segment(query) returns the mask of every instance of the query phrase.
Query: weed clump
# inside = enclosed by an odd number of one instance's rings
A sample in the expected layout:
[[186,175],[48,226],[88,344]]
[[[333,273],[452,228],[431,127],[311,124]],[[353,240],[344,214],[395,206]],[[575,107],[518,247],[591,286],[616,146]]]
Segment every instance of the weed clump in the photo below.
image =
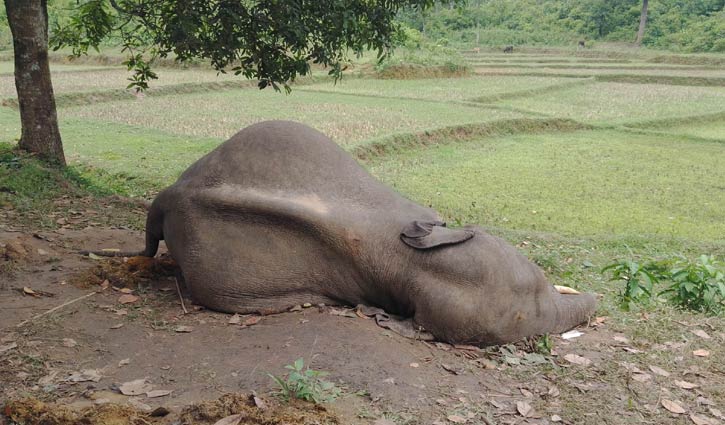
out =
[[332,383],[321,379],[329,373],[314,370],[309,367],[305,368],[303,359],[299,357],[293,364],[284,366],[290,371],[286,379],[270,374],[269,375],[279,387],[277,394],[281,399],[288,402],[293,399],[297,399],[318,404],[333,401],[339,397],[341,390]]
[[[659,260],[649,260],[638,262],[631,259],[618,260],[602,269],[602,273],[611,272],[613,281],[622,281],[626,284],[619,294],[621,308],[628,311],[632,304],[647,304],[655,298],[662,296],[674,305],[682,309],[716,315],[722,314],[725,310],[725,269],[722,262],[718,261],[714,256],[703,255],[693,261],[681,256]],[[661,283],[667,286],[659,292],[655,292],[655,285]]]

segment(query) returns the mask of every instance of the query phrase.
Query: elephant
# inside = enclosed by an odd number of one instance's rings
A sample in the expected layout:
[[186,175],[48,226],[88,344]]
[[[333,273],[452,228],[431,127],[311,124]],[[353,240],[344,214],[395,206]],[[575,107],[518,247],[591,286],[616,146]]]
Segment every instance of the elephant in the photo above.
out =
[[304,303],[335,305],[370,305],[410,319],[439,340],[452,343],[487,345],[508,343],[539,334],[562,332],[583,323],[595,311],[596,299],[592,294],[562,294],[548,282],[540,268],[521,255],[514,246],[474,225],[449,229],[435,211],[411,201],[373,177],[333,140],[305,125],[288,121],[267,121],[248,126],[190,166],[174,184],[157,194],[147,214],[145,249],[139,255],[154,257],[162,239],[178,265],[194,302],[217,311],[242,314],[280,312]]

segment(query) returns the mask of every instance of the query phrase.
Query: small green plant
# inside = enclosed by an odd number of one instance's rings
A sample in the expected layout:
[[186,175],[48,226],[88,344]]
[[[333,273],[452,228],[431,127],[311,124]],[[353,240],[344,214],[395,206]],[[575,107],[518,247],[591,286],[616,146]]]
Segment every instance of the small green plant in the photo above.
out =
[[545,334],[540,336],[536,341],[535,346],[536,352],[542,355],[546,356],[550,356],[553,348],[553,341],[549,334]]
[[664,290],[659,293],[668,297],[671,302],[682,308],[712,314],[718,314],[725,309],[725,276],[722,263],[716,260],[714,256],[701,255],[698,260],[692,261],[685,259],[676,262],[670,272],[669,279],[672,283]]
[[286,379],[270,374],[268,374],[278,386],[279,388],[276,394],[285,401],[293,399],[298,399],[319,404],[333,401],[340,396],[341,390],[332,383],[321,379],[328,374],[327,372],[317,371],[304,366],[304,360],[299,357],[293,364],[284,366],[290,371]]
[[646,303],[652,298],[654,284],[658,282],[661,276],[662,266],[654,262],[640,263],[630,260],[619,260],[602,268],[602,274],[610,270],[612,274],[611,281],[625,281],[625,288],[620,292],[620,307],[626,311],[630,311],[632,303]]

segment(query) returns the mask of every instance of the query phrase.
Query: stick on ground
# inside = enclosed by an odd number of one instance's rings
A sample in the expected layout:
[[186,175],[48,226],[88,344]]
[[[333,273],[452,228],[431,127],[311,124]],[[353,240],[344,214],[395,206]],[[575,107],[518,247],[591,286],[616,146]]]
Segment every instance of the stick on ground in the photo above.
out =
[[89,293],[77,298],[68,301],[62,304],[44,312],[36,315],[31,318],[24,321],[16,325],[16,327],[20,327],[26,324],[34,321],[42,317],[52,313],[60,309],[89,297],[96,294],[95,290],[94,292]]
[[177,277],[176,279],[175,277],[174,279],[176,286],[177,291],[181,304],[184,314],[188,314],[188,312],[185,306],[184,300],[183,299],[178,281]]

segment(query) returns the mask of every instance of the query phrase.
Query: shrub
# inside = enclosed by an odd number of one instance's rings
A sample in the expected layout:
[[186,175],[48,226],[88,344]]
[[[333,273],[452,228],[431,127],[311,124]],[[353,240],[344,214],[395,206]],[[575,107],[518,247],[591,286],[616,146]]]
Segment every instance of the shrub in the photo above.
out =
[[653,260],[638,262],[630,259],[626,260],[619,260],[603,268],[601,272],[612,271],[612,281],[618,280],[626,283],[620,294],[620,306],[628,311],[633,303],[647,304],[654,296],[655,285],[661,282],[669,282],[668,286],[655,294],[659,296],[663,296],[670,302],[680,308],[711,314],[719,314],[725,311],[725,274],[722,263],[713,256],[702,255],[696,261],[691,261],[684,257],[680,256],[657,261]]
[[667,296],[671,302],[682,308],[712,314],[720,314],[725,306],[725,274],[722,267],[722,263],[718,261],[712,256],[701,255],[697,261],[689,261],[685,259],[678,261],[670,271],[671,284],[659,294]]
[[620,307],[626,311],[629,311],[632,303],[647,303],[652,297],[654,285],[659,280],[661,267],[652,262],[643,263],[639,263],[632,260],[619,260],[601,269],[603,273],[607,271],[612,271],[612,277],[611,281],[620,280],[625,282],[624,289],[619,293],[620,301]]

